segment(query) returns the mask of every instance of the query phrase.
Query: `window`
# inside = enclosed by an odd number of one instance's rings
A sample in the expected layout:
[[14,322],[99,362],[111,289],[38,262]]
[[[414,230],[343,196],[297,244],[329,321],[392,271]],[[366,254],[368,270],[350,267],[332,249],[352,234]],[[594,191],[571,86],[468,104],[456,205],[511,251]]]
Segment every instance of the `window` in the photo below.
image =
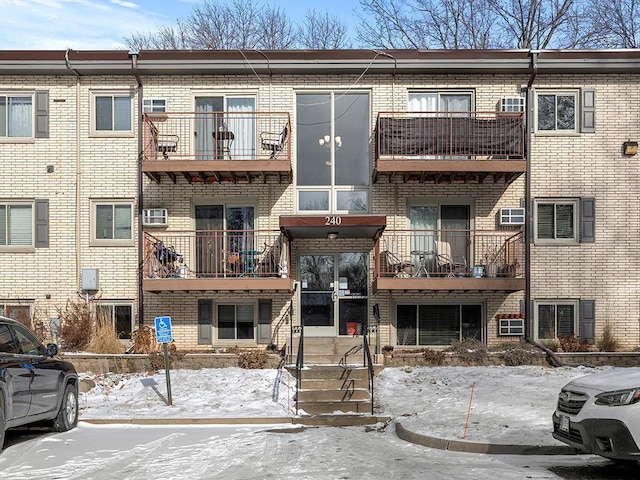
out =
[[33,203],[8,203],[0,204],[0,247],[19,246],[33,246]]
[[150,98],[143,98],[143,112],[145,113],[162,112],[166,112],[166,99]]
[[577,102],[578,96],[577,92],[537,92],[537,117],[536,130],[544,132],[577,132],[577,123],[576,119],[577,111]]
[[396,310],[397,330],[397,344],[407,346],[447,346],[456,341],[460,341],[466,338],[473,338],[482,342],[483,336],[482,306],[477,304],[459,305],[448,305],[398,305]]
[[217,340],[254,340],[255,336],[255,308],[253,304],[240,304],[236,305],[220,304],[217,307]]
[[578,215],[577,200],[557,199],[542,199],[535,201],[535,237],[536,241],[568,242],[575,242],[578,240],[577,235],[577,227]]
[[133,329],[133,320],[132,305],[130,304],[108,303],[102,302],[98,307],[98,319],[104,321],[110,321],[113,325],[119,339],[131,339],[131,333]]
[[577,323],[578,301],[572,301],[540,301],[535,303],[535,326],[536,338],[540,340],[555,339],[560,337],[577,335]]
[[98,242],[121,243],[131,244],[133,239],[133,207],[131,202],[122,202],[106,203],[96,202],[93,206],[94,240]]
[[14,302],[9,301],[5,302],[0,301],[0,315],[19,321],[24,324],[30,324],[31,320],[31,305],[22,303]]
[[29,93],[15,93],[11,94],[0,94],[0,138],[30,138],[34,137],[33,128],[33,94]]
[[298,211],[331,213],[365,213],[369,211],[370,195],[370,149],[369,145],[370,125],[370,102],[368,93],[330,91],[319,93],[301,93],[297,95],[297,161],[296,178]]
[[97,93],[93,92],[93,117],[92,132],[95,134],[120,134],[124,133],[133,134],[132,123],[132,98],[129,92],[123,93]]

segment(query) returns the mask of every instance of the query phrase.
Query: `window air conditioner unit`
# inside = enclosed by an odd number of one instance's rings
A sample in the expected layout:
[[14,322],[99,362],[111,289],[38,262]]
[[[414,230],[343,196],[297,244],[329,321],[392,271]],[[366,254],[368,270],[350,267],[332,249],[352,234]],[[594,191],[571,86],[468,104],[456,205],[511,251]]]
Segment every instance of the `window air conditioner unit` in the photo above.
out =
[[502,97],[500,104],[500,112],[525,112],[525,97]]
[[501,208],[500,211],[499,224],[502,225],[512,226],[515,225],[524,225],[525,221],[525,208]]
[[523,336],[525,332],[524,331],[524,319],[520,318],[515,318],[511,319],[499,319],[499,336]]
[[148,226],[167,226],[168,213],[166,208],[152,208],[150,209],[143,209],[143,225]]

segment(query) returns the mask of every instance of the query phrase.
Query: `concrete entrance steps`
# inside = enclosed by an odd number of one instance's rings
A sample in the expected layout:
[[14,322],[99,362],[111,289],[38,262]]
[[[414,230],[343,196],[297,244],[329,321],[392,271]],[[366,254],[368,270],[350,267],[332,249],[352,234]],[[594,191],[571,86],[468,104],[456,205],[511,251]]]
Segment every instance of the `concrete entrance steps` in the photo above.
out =
[[[371,395],[369,388],[368,370],[365,366],[365,361],[362,336],[336,337],[304,337],[304,367],[298,380],[298,409],[310,415],[318,415],[340,413],[371,414]],[[297,356],[298,344],[294,344],[292,359],[294,363]],[[295,377],[295,365],[291,365],[290,370]],[[374,375],[380,370],[381,366],[375,366]]]
[[[351,364],[362,365],[364,358],[363,344],[362,337],[358,336],[338,337],[313,337],[305,336],[304,341],[304,365],[326,365]],[[297,357],[298,345],[295,341],[293,347],[292,363],[295,363]]]

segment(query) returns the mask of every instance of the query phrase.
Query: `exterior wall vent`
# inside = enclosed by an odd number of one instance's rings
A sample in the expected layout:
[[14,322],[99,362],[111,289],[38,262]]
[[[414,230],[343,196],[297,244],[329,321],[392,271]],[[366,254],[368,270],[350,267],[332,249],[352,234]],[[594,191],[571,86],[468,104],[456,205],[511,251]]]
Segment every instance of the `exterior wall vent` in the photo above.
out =
[[502,97],[500,104],[500,112],[525,112],[525,97]]

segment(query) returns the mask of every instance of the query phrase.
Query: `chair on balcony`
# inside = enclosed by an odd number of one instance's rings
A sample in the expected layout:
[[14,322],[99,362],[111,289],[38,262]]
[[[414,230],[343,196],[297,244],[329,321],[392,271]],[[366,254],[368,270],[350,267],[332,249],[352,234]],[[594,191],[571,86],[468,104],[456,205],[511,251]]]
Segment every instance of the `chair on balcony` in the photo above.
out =
[[184,257],[176,252],[174,248],[165,246],[162,241],[159,241],[154,244],[154,253],[155,257],[159,263],[162,272],[158,272],[162,278],[178,277],[182,277],[186,276],[186,270],[183,266],[184,261]]
[[285,125],[282,131],[278,133],[270,132],[261,132],[260,135],[261,145],[263,150],[267,150],[271,152],[270,159],[274,159],[284,148],[288,135],[288,125]]
[[160,134],[157,127],[150,123],[150,130],[152,138],[153,144],[157,152],[162,153],[164,159],[168,161],[168,153],[176,153],[179,141],[179,136],[174,134]]
[[451,244],[448,242],[435,240],[436,256],[436,262],[439,272],[446,273],[446,277],[454,277],[463,275],[467,267],[467,262],[465,256],[460,256],[455,258],[452,254]]
[[416,266],[414,261],[409,257],[404,257],[400,252],[397,245],[397,241],[394,239],[384,239],[385,249],[383,252],[384,258],[386,261],[386,269],[385,273],[393,272],[395,277],[400,278],[407,278],[411,276]]

